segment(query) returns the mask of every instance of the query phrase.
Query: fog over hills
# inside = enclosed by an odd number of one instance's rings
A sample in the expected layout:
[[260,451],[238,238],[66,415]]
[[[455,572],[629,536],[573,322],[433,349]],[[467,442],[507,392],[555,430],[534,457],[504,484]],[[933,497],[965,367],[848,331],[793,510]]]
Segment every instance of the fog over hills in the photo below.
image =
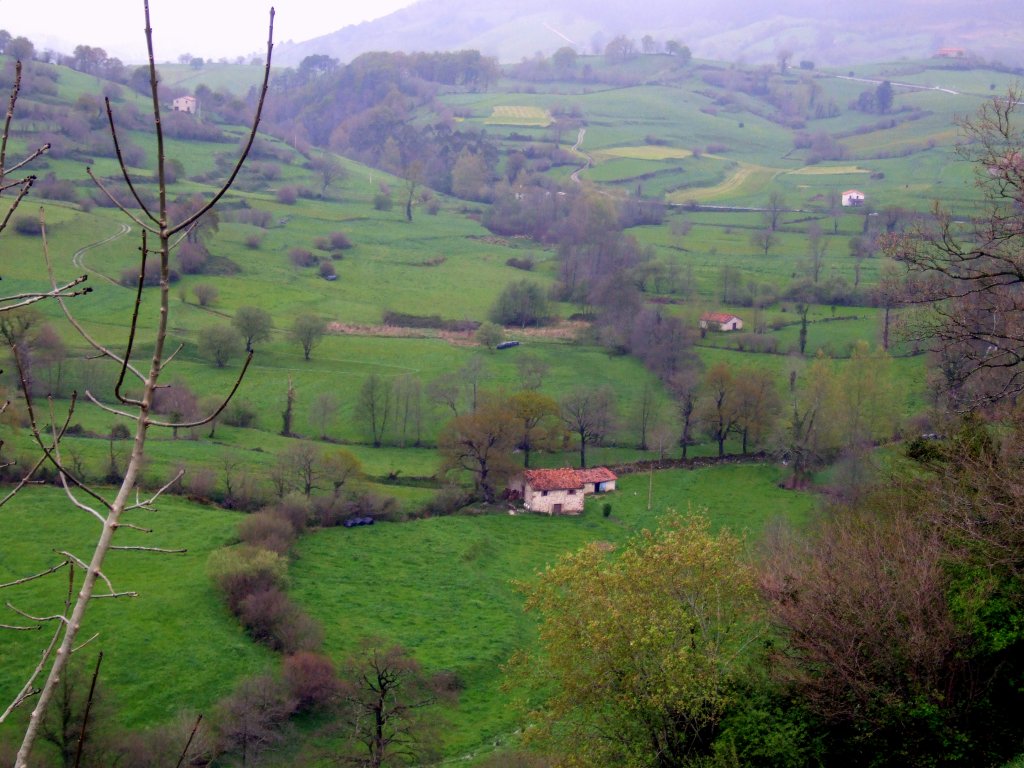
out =
[[731,0],[710,3],[694,0],[651,0],[645,3],[615,3],[574,0],[421,0],[407,8],[377,20],[339,30],[308,41],[282,45],[277,55],[279,63],[294,65],[311,54],[326,54],[345,62],[365,52],[376,50],[430,51],[475,48],[506,63],[571,45],[580,53],[598,52],[616,35],[624,34],[638,41],[647,34],[660,43],[673,38],[689,46],[697,57],[752,63],[772,61],[782,48],[793,52],[794,60],[809,59],[820,65],[846,65],[859,62],[928,57],[941,47],[957,47],[983,59],[1018,66],[1024,63],[1024,25],[1005,21],[1019,18],[1018,0],[988,0],[980,5],[946,0],[862,0],[858,3],[827,3],[816,0],[779,0],[771,3]]

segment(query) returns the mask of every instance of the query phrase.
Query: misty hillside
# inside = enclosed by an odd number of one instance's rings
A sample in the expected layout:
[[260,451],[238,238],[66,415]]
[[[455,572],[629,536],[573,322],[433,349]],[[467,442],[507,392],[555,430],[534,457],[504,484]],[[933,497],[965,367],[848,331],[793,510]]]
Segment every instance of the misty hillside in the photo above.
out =
[[929,57],[940,47],[955,47],[986,60],[1018,65],[1024,63],[1024,28],[1004,23],[1016,14],[1017,4],[1011,0],[992,0],[980,6],[945,0],[864,0],[859,3],[825,3],[808,0],[782,0],[772,3],[753,3],[748,0],[725,0],[712,4],[683,0],[655,0],[642,4],[616,4],[578,0],[522,0],[514,4],[497,0],[423,0],[381,19],[345,28],[309,41],[282,45],[277,54],[279,63],[294,65],[310,54],[326,54],[346,62],[366,51],[477,49],[504,62],[516,62],[540,52],[546,55],[568,44],[581,53],[595,52],[620,33],[639,40],[647,34],[660,43],[674,38],[688,45],[697,57],[753,63],[773,60],[779,49],[791,50],[797,59],[810,59],[821,65],[847,65],[857,62]]

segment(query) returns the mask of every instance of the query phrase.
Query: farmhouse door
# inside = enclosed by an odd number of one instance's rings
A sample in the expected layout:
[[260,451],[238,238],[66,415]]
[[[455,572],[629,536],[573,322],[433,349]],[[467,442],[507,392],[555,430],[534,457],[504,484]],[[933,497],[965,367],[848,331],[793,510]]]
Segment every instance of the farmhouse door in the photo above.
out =
[[553,513],[556,514],[561,514],[563,509],[563,505],[559,503],[557,503],[553,505]]

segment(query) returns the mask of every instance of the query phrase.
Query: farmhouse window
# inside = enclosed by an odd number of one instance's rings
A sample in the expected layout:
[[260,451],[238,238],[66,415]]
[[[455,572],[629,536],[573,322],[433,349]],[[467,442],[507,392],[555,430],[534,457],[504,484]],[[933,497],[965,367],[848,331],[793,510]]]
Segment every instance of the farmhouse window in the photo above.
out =
[[549,491],[545,490],[541,492],[542,497],[543,496],[547,496]]

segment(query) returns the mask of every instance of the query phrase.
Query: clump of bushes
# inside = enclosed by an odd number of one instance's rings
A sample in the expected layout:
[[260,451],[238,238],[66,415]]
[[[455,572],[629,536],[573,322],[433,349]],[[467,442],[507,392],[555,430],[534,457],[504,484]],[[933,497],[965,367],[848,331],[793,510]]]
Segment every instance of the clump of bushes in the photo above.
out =
[[318,258],[309,250],[298,247],[294,247],[289,252],[289,258],[292,264],[297,267],[304,268],[312,267],[316,266],[319,262]]
[[526,271],[531,271],[535,268],[535,263],[532,257],[528,256],[523,258],[515,257],[511,257],[506,260],[506,265],[518,269]]

